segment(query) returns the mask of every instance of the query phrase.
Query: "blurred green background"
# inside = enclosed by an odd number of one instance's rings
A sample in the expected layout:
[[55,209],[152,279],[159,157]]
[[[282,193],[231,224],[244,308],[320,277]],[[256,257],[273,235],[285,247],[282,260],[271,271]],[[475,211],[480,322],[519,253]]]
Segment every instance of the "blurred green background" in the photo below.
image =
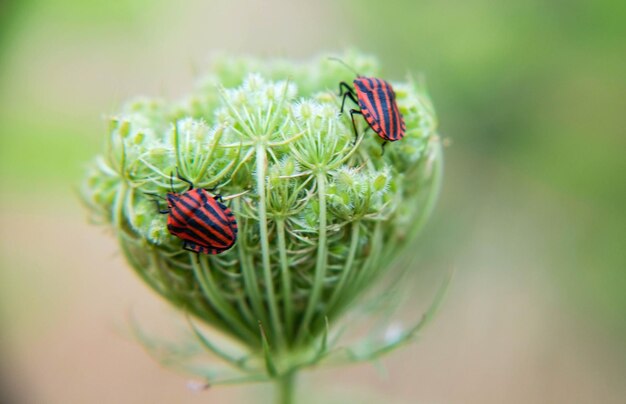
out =
[[105,116],[114,113],[126,99],[138,95],[177,97],[188,91],[213,51],[303,59],[352,47],[379,56],[389,80],[423,72],[439,115],[441,135],[452,144],[446,150],[446,175],[439,207],[420,240],[415,299],[425,304],[441,273],[455,267],[458,272],[443,311],[418,343],[385,359],[386,377],[367,365],[341,370],[323,370],[305,377],[300,388],[318,398],[332,396],[340,402],[551,403],[622,402],[626,394],[626,232],[626,3],[614,1],[408,1],[213,1],[119,0],[115,2],[66,0],[11,0],[0,3],[0,208],[0,377],[21,402],[71,403],[172,402],[246,402],[260,387],[225,388],[197,394],[185,389],[184,378],[160,368],[121,329],[130,306],[141,305],[157,313],[163,306],[124,265],[111,236],[101,229],[87,224],[75,192],[86,162],[99,152],[106,132]]

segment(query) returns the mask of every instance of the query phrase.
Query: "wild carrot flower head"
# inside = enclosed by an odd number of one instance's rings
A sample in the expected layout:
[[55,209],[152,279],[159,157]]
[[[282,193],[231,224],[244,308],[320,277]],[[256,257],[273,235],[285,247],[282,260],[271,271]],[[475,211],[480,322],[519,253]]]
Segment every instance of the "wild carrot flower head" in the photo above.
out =
[[[439,179],[441,156],[434,111],[422,85],[411,79],[391,82],[407,128],[405,138],[387,145],[381,156],[381,140],[360,116],[355,116],[359,135],[356,144],[350,113],[339,114],[341,99],[337,94],[339,81],[351,84],[355,74],[325,57],[307,63],[221,58],[190,94],[177,102],[154,99],[133,99],[111,118],[106,148],[90,165],[83,189],[94,218],[112,228],[129,263],[149,287],[191,316],[192,324],[205,323],[238,340],[248,351],[247,360],[235,358],[207,339],[195,325],[193,329],[203,345],[244,372],[270,377],[318,362],[329,353],[328,327],[333,326],[350,305],[390,267],[414,236],[431,210]],[[185,191],[189,185],[176,178],[176,172],[199,188],[212,189],[222,195],[234,213],[240,230],[235,246],[220,255],[199,255],[182,249],[182,241],[167,230],[167,216],[159,213],[152,196]],[[342,59],[363,76],[381,77],[377,60],[351,52]]]

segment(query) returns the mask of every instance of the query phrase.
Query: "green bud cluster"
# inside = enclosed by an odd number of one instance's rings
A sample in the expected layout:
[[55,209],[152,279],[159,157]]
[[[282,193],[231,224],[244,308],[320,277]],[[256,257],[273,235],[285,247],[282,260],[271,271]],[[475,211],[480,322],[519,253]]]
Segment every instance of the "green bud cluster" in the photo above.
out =
[[[381,139],[357,116],[358,138],[356,144],[350,114],[339,115],[341,100],[337,93],[339,81],[353,82],[354,74],[336,62],[323,57],[306,64],[277,61],[264,62],[251,59],[220,58],[192,93],[176,103],[152,98],[130,101],[111,119],[105,151],[90,164],[82,190],[94,219],[112,227],[131,266],[153,290],[197,320],[223,331],[247,347],[252,356],[265,361],[263,371],[271,377],[313,363],[312,357],[324,355],[318,344],[327,337],[328,324],[333,324],[358,296],[387,271],[431,211],[441,169],[441,150],[434,111],[423,87],[412,80],[392,81],[398,106],[406,122],[406,137],[388,145],[381,156]],[[177,172],[200,188],[217,190],[232,208],[240,227],[236,246],[221,255],[197,255],[182,249],[182,241],[169,233],[166,226],[167,216],[159,213],[152,196],[185,191],[189,186],[175,177]],[[381,77],[376,60],[351,52],[342,59],[363,76]],[[216,348],[194,327],[206,346]]]

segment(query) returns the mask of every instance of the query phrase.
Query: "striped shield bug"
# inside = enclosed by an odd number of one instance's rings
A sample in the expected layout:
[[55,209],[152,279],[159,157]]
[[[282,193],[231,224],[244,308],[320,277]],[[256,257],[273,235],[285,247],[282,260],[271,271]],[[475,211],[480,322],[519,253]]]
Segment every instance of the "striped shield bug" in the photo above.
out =
[[[350,109],[351,118],[355,135],[355,144],[358,136],[354,115],[362,115],[371,129],[379,135],[384,141],[381,147],[382,153],[387,142],[391,142],[399,140],[405,136],[406,126],[403,118],[396,103],[395,93],[390,83],[384,80],[378,78],[362,76],[355,72],[358,76],[353,81],[354,89],[347,82],[340,82],[339,87],[339,96],[342,97],[341,112],[343,114],[346,98],[350,98],[361,109]],[[331,58],[341,63],[345,66],[352,70],[349,66],[339,59]]]
[[231,248],[236,241],[238,229],[236,219],[231,209],[224,205],[221,195],[212,196],[208,190],[194,187],[192,182],[180,176],[177,170],[177,178],[189,185],[188,190],[180,194],[175,192],[173,186],[173,176],[170,177],[171,191],[167,193],[166,198],[151,194],[167,201],[167,209],[161,209],[158,199],[154,200],[160,213],[169,215],[167,221],[168,231],[173,235],[183,240],[183,249],[204,254],[219,254]]

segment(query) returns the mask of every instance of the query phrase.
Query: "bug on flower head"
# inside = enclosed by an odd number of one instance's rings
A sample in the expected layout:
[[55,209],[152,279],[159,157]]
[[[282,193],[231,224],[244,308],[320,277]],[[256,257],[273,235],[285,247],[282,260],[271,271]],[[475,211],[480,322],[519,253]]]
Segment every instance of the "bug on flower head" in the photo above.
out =
[[206,189],[195,188],[192,182],[177,174],[178,179],[189,184],[189,189],[182,194],[174,192],[172,176],[170,179],[172,191],[168,192],[166,198],[168,207],[164,210],[160,208],[159,202],[155,200],[160,213],[169,215],[167,221],[167,228],[171,234],[183,240],[183,249],[198,253],[207,254],[219,254],[231,248],[236,241],[238,229],[236,219],[231,209],[224,205],[221,195],[212,196]]
[[[342,97],[341,112],[342,114],[344,109],[346,98],[349,98],[360,107],[360,110],[352,109],[350,111],[356,142],[358,135],[354,118],[355,114],[362,115],[368,124],[384,141],[381,147],[383,154],[386,143],[396,141],[402,139],[405,135],[406,127],[404,119],[399,111],[395,98],[395,93],[390,83],[384,80],[378,78],[361,76],[357,72],[357,78],[353,80],[354,88],[345,82],[340,82],[339,87],[339,96]],[[338,61],[348,67],[348,66],[339,59],[331,58]]]

